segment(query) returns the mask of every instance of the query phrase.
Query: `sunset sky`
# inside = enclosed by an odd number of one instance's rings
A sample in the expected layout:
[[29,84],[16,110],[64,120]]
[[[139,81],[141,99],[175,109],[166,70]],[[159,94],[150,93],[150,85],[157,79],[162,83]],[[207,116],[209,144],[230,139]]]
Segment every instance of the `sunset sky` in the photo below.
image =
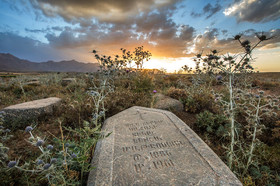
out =
[[27,59],[35,62],[69,60],[73,59],[83,62],[96,62],[90,51],[96,49],[100,54],[111,55],[120,53],[120,48],[126,48],[132,50],[138,46],[143,46],[153,54],[152,59],[143,66],[147,68],[164,68],[171,72],[186,64],[193,65],[191,57],[203,50],[205,54],[211,49],[216,49],[222,53],[228,52],[232,53],[241,52],[241,47],[231,38],[237,34],[242,34],[244,38],[250,39],[254,44],[257,40],[255,32],[263,32],[268,36],[278,36],[264,43],[252,53],[255,60],[255,67],[261,71],[280,72],[280,0],[274,0],[145,0],[0,0],[0,53],[10,53],[20,58]]

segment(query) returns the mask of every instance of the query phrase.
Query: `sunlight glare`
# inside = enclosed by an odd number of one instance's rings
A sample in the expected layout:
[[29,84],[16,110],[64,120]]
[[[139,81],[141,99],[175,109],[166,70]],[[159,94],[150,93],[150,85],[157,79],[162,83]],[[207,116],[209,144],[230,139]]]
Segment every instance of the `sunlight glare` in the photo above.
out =
[[190,60],[192,59],[188,57],[183,57],[179,58],[153,58],[149,61],[148,62],[144,62],[144,68],[151,69],[165,69],[170,73],[180,70],[182,66],[187,65],[190,67],[194,68],[195,66],[195,65],[194,61]]

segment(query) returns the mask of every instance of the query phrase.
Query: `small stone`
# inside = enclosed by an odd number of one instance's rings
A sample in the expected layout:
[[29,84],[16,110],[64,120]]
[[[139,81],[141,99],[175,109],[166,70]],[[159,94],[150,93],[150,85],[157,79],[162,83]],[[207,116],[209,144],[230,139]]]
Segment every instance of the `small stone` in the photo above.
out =
[[180,112],[184,110],[184,106],[183,105],[180,101],[169,97],[159,93],[156,93],[154,96],[155,101],[154,108],[166,110],[177,111],[175,112]]

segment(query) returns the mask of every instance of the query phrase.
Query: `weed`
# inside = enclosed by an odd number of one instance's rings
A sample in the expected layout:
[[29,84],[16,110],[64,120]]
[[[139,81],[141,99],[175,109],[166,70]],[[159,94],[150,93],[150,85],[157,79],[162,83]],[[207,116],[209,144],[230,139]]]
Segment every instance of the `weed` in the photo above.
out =
[[167,96],[168,96],[175,99],[180,100],[186,100],[188,95],[187,91],[185,89],[181,89],[173,87],[170,87],[167,91]]
[[[236,94],[234,93],[235,89],[235,73],[248,73],[253,72],[253,68],[250,63],[252,51],[264,40],[260,39],[256,44],[252,45],[249,40],[241,41],[241,35],[236,35],[234,39],[238,41],[244,50],[244,54],[239,57],[237,56],[233,56],[229,55],[225,56],[218,56],[218,50],[212,50],[211,53],[206,55],[206,57],[202,57],[202,54],[198,54],[195,60],[197,62],[196,71],[197,74],[217,74],[216,79],[221,82],[224,77],[220,75],[225,73],[227,81],[223,81],[228,88],[229,96],[229,102],[223,101],[224,107],[227,111],[231,126],[229,135],[230,137],[230,145],[228,151],[228,165],[232,170],[233,158],[236,157],[235,154],[236,134],[236,118],[235,120],[236,114],[236,110],[237,108],[235,102]],[[199,63],[204,64],[201,69]],[[249,156],[248,161],[250,162],[251,156]],[[255,141],[253,139],[253,144]]]
[[197,115],[197,119],[196,124],[198,128],[202,131],[206,132],[210,134],[215,135],[218,137],[220,137],[224,136],[227,131],[225,126],[228,122],[228,118],[223,115],[217,114],[212,113],[208,111],[204,111]]

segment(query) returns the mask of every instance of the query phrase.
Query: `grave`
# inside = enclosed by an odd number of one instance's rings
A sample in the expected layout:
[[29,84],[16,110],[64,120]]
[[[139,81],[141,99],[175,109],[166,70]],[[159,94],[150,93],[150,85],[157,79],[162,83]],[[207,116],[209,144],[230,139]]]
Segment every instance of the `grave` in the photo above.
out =
[[37,81],[34,80],[30,81],[26,83],[25,84],[25,85],[34,86],[39,86],[40,85],[40,81]]
[[29,121],[30,122],[42,116],[52,114],[54,110],[54,108],[60,104],[61,100],[60,98],[55,97],[51,97],[49,98],[41,99],[27,102],[14,105],[12,105],[1,110],[5,112],[4,117],[4,121],[5,126],[15,128],[20,128],[24,129],[26,125],[30,125]]
[[96,146],[92,164],[93,170],[89,173],[88,185],[151,185],[242,185],[232,172],[212,150],[181,120],[169,111],[134,106],[106,120],[102,129],[104,134],[111,133],[109,136],[99,141]]

